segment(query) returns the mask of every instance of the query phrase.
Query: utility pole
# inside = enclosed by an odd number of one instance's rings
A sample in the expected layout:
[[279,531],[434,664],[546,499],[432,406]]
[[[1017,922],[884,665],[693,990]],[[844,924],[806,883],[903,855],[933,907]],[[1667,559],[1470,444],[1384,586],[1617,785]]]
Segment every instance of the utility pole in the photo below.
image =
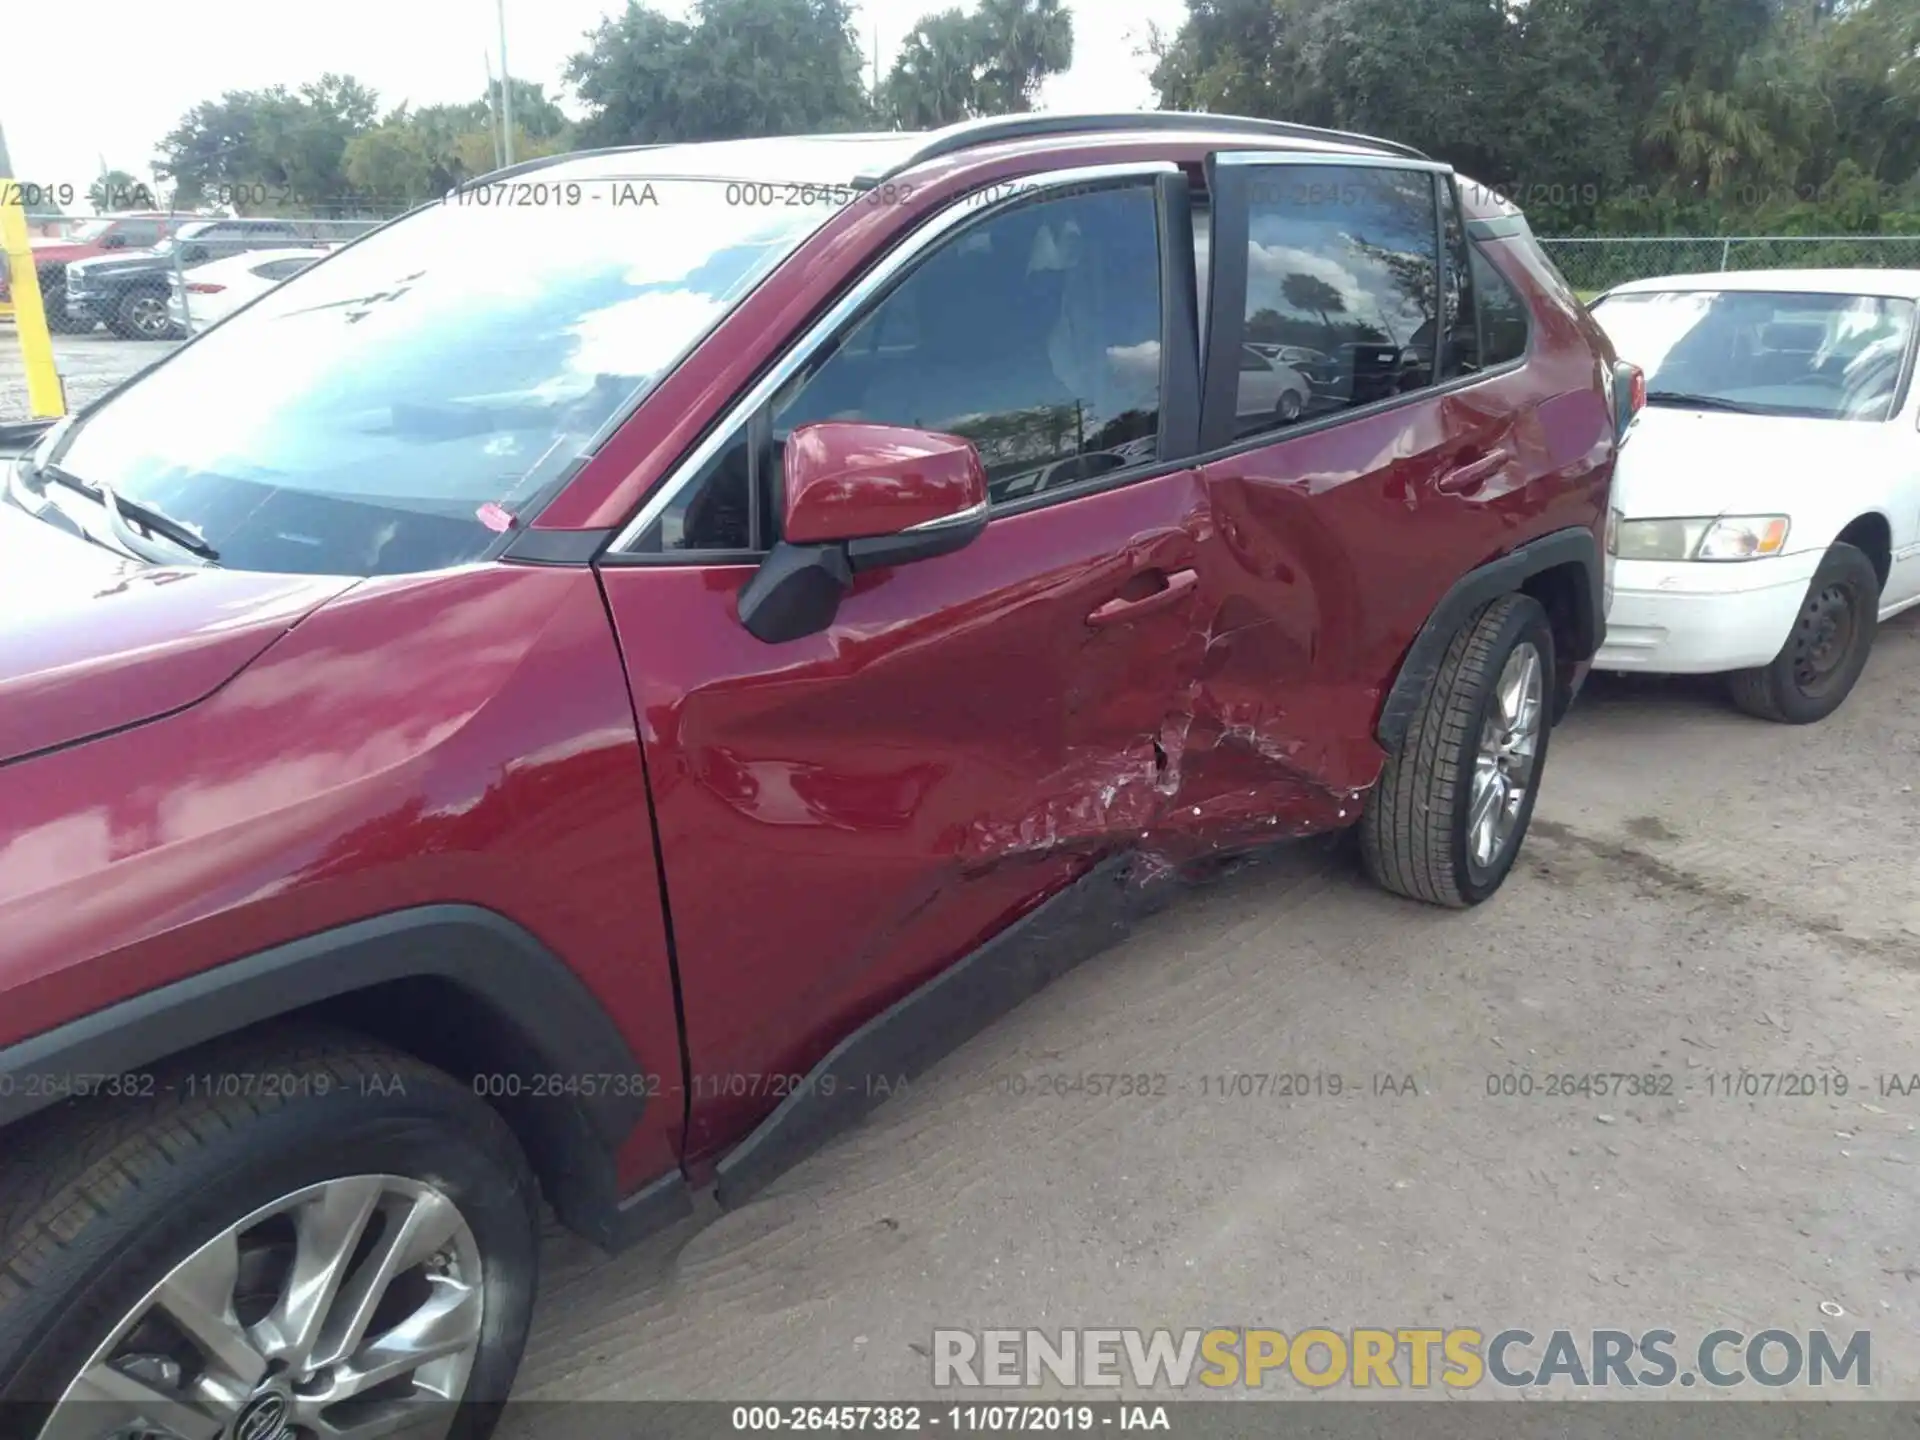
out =
[[489,127],[493,145],[495,160],[494,169],[501,169],[504,165],[500,119],[500,109],[493,76],[490,53],[483,50],[487,80],[487,106],[489,114]]
[[505,0],[496,0],[501,60],[501,107],[502,115],[504,163],[510,167],[514,162],[514,145],[510,73],[508,63],[505,17]]

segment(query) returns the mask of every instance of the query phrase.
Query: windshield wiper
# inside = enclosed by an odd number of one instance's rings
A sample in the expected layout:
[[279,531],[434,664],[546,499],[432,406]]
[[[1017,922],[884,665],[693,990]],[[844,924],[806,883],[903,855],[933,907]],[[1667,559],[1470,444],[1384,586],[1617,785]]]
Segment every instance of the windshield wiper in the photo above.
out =
[[217,561],[220,553],[195,529],[151,506],[121,497],[103,483],[86,481],[50,463],[41,467],[41,471],[65,486],[98,502],[105,508],[110,527],[118,540],[130,550],[158,564],[174,558],[150,552],[129,524],[129,520],[178,550],[205,564]]
[[1691,392],[1663,390],[1649,390],[1646,396],[1646,403],[1650,405],[1659,404],[1677,407],[1747,414],[1766,413],[1758,407],[1720,397]]

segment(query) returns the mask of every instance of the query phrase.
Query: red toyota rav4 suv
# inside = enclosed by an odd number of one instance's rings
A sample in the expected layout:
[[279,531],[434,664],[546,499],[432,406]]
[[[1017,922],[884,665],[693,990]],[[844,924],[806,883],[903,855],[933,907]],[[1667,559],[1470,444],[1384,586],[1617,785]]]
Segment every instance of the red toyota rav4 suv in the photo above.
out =
[[1453,907],[1485,900],[1514,864],[1558,719],[1601,638],[1609,483],[1632,382],[1514,213],[1403,146],[1283,124],[1166,114],[995,119],[936,133],[677,145],[549,159],[486,179],[376,231],[276,289],[49,434],[9,467],[0,554],[0,1399],[42,1402],[49,1437],[149,1429],[190,1438],[385,1424],[384,1405],[507,1394],[529,1325],[538,1201],[609,1249],[684,1213],[698,1184],[737,1204],[937,1055],[1114,937],[1168,873],[1277,838],[1358,826],[1365,866],[1392,891]]

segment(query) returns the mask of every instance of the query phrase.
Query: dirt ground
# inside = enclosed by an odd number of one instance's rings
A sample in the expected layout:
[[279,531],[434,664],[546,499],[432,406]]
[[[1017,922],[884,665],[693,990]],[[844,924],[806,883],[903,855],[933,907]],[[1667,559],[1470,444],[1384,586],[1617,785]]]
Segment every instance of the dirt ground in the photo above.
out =
[[[617,1259],[556,1233],[519,1394],[530,1399],[902,1399],[934,1396],[928,1350],[934,1328],[1433,1326],[1674,1329],[1685,1347],[1712,1329],[1871,1330],[1874,1398],[1920,1399],[1920,1095],[1883,1094],[1880,1077],[1920,1073],[1920,796],[1920,613],[1885,626],[1861,688],[1837,717],[1809,730],[1769,725],[1732,713],[1711,684],[1597,677],[1552,743],[1541,805],[1521,863],[1503,894],[1473,913],[1442,913],[1377,894],[1332,850],[1310,845],[1235,872],[1178,904],[959,1051],[847,1136],[735,1213],[702,1215]],[[1207,1076],[1297,1072],[1345,1077],[1341,1098],[1217,1097]],[[1670,1097],[1547,1097],[1547,1076],[1565,1072],[1670,1073]],[[1729,1097],[1712,1077],[1743,1072],[1846,1075],[1847,1095]],[[1165,1075],[1155,1098],[1041,1094],[1045,1077],[1074,1072]],[[60,342],[77,388],[159,349],[86,338]],[[1373,1075],[1412,1076],[1416,1094],[1373,1095]],[[18,395],[0,365],[0,417]],[[1489,1096],[1524,1075],[1534,1095]]]

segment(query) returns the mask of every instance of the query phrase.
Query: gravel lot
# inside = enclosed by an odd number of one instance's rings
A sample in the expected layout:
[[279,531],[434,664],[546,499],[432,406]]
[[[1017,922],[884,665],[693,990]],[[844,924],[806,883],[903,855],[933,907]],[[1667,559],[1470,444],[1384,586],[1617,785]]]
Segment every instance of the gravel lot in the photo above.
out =
[[[1710,684],[1597,678],[1553,743],[1542,803],[1520,867],[1497,900],[1470,914],[1444,914],[1376,894],[1327,846],[1305,846],[1243,868],[1186,898],[956,1054],[868,1122],[736,1213],[702,1216],[612,1261],[556,1233],[520,1393],[529,1398],[930,1398],[933,1327],[1435,1326],[1674,1329],[1687,1345],[1714,1328],[1872,1330],[1874,1396],[1920,1399],[1920,1096],[1882,1095],[1877,1077],[1920,1073],[1914,1018],[1920,1007],[1920,613],[1887,625],[1859,691],[1835,719],[1809,730],[1767,725],[1734,714]],[[1207,1099],[1202,1075],[1301,1072],[1415,1077],[1417,1095]],[[1488,1098],[1488,1077],[1571,1071],[1675,1074],[1670,1098]],[[162,348],[71,337],[59,343],[73,402]],[[1712,1092],[1709,1074],[1837,1071],[1852,1082],[1848,1096],[1732,1098]],[[1043,1076],[1073,1072],[1167,1075],[1161,1098],[1038,1094]],[[16,348],[6,344],[0,414],[23,413]]]
[[[86,336],[54,336],[56,363],[64,384],[68,409],[77,409],[116,384],[166,355],[175,345],[122,340],[101,329]],[[0,322],[0,422],[28,419],[30,415],[23,362],[16,332],[11,320]]]

